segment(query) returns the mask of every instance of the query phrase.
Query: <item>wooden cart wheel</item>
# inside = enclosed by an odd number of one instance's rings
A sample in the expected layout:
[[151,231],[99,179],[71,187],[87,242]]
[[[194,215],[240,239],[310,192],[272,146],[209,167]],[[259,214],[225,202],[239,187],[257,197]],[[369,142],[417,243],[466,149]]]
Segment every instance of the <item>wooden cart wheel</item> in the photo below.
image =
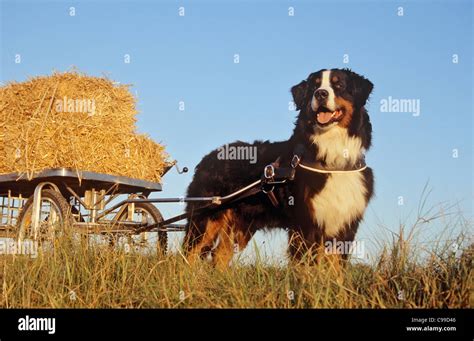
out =
[[[41,194],[41,210],[39,219],[38,234],[37,241],[53,240],[61,231],[65,224],[72,223],[71,207],[64,197],[58,192],[52,189],[44,189]],[[33,194],[26,202],[22,209],[17,221],[17,232],[16,236],[18,240],[30,239],[34,239],[34,232],[32,226]]]
[[[153,204],[149,203],[134,203],[134,212],[132,221],[137,222],[149,224],[154,224],[163,221],[163,218],[160,211]],[[160,231],[156,233],[158,237],[157,243],[157,247],[160,252],[166,253],[167,249],[167,245],[168,241],[167,232],[163,231]],[[126,209],[117,220],[120,221],[124,221],[128,220],[128,213]]]

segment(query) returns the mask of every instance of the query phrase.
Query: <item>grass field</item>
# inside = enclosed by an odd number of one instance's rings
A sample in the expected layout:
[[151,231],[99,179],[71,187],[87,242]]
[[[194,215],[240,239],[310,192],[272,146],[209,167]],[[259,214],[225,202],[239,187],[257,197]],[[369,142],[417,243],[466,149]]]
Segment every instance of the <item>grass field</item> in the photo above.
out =
[[278,267],[269,266],[258,260],[252,265],[235,265],[224,271],[216,269],[206,262],[198,262],[190,266],[180,253],[164,256],[111,247],[103,244],[83,243],[68,236],[64,236],[56,242],[54,249],[41,247],[36,258],[23,255],[0,255],[0,282],[2,286],[0,294],[0,307],[6,308],[17,307],[85,307],[89,308],[108,307],[157,307],[174,308],[197,307],[222,308],[226,307],[271,308],[350,308],[371,307],[375,308],[430,307],[473,307],[473,245],[456,252],[452,251],[450,245],[436,245],[426,257],[418,257],[415,245],[400,237],[380,252],[373,265],[349,262],[343,270],[338,271],[324,259],[316,266],[306,262]]

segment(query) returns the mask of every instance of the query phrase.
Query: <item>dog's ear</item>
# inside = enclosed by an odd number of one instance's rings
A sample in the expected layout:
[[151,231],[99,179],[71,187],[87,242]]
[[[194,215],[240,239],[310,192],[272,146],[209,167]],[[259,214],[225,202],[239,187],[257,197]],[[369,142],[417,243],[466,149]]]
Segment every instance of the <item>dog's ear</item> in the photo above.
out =
[[307,89],[308,84],[306,80],[303,80],[303,81],[296,85],[291,88],[291,92],[293,97],[293,100],[296,106],[296,110],[301,110],[304,106],[304,105]]
[[373,83],[364,77],[355,73],[348,69],[344,70],[349,73],[352,91],[356,105],[359,107],[363,107],[366,103],[373,89]]

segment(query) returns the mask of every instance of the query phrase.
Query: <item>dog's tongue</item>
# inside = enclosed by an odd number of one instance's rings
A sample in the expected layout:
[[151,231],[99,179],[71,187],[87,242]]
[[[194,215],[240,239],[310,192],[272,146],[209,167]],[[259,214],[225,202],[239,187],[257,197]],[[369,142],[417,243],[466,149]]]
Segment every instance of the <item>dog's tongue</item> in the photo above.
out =
[[333,117],[334,116],[332,112],[321,112],[317,114],[317,121],[321,124],[325,124],[329,122]]

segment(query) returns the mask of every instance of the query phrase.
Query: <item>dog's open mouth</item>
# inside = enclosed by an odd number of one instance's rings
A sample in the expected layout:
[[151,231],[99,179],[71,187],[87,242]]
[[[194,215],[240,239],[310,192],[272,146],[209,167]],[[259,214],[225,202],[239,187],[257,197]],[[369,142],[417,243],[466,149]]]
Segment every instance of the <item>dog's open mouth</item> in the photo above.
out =
[[320,107],[316,113],[316,121],[321,125],[327,125],[331,123],[339,121],[343,117],[344,113],[342,109],[338,109],[334,111],[330,111],[329,109],[324,107]]

